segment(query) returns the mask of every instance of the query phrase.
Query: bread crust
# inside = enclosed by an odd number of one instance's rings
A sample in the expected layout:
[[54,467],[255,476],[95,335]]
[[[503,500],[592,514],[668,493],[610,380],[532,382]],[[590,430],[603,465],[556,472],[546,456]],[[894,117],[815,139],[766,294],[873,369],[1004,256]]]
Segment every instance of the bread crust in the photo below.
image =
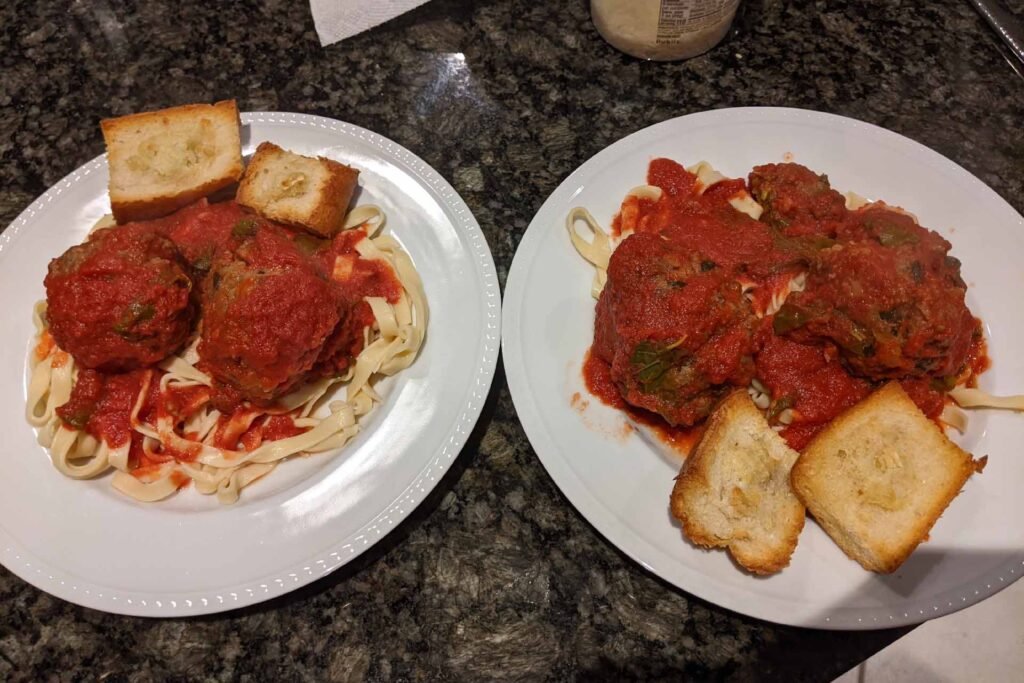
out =
[[328,197],[333,197],[335,201],[324,201],[319,203],[309,217],[309,228],[323,236],[330,237],[337,233],[343,226],[348,209],[357,186],[358,176],[358,171],[346,165],[324,157],[317,157],[325,164],[329,171],[328,181],[324,189],[324,194]]
[[[241,181],[236,199],[238,203],[251,209],[269,220],[304,229],[324,237],[333,237],[343,226],[358,180],[358,170],[331,159],[323,157],[308,157],[285,150],[271,142],[263,142],[257,148]],[[271,170],[277,162],[286,160],[288,156],[319,162],[325,174],[325,180],[317,194],[315,203],[309,211],[301,213],[279,209],[274,206],[273,199],[262,194],[255,180],[256,175],[264,169]]]
[[737,527],[729,537],[718,536],[710,528],[706,506],[715,505],[714,484],[711,471],[715,459],[730,457],[730,435],[734,429],[745,427],[753,429],[776,447],[789,451],[789,462],[769,463],[769,467],[784,467],[786,471],[783,481],[788,483],[788,470],[797,456],[772,429],[750,398],[746,390],[740,389],[727,396],[710,416],[702,438],[684,464],[673,488],[670,503],[673,516],[680,521],[685,536],[696,545],[707,548],[726,548],[740,566],[755,574],[771,574],[783,570],[790,562],[806,517],[803,505],[787,490],[790,500],[781,514],[772,519],[776,540],[748,538]]
[[241,156],[240,135],[237,149],[227,150],[232,156],[231,163],[218,177],[208,179],[196,184],[184,184],[175,190],[139,198],[127,198],[115,187],[114,178],[117,165],[126,163],[123,150],[117,139],[122,132],[133,128],[193,121],[202,117],[215,117],[225,124],[230,122],[237,128],[241,126],[237,103],[233,100],[223,100],[210,105],[202,104],[191,104],[150,112],[142,112],[111,119],[103,119],[100,124],[106,144],[111,179],[109,189],[112,213],[118,223],[158,218],[169,214],[180,208],[237,182],[243,171]]
[[[791,473],[793,489],[815,519],[848,556],[870,571],[889,574],[899,568],[921,542],[926,541],[933,526],[973,473],[983,468],[986,458],[977,460],[946,437],[939,426],[921,412],[897,382],[892,381],[840,415],[813,440],[800,456]],[[907,441],[929,450],[928,454],[939,459],[929,466],[937,468],[927,480],[929,488],[917,487],[907,495],[919,501],[926,510],[908,523],[885,524],[886,517],[898,517],[879,510],[875,504],[863,502],[863,494],[876,484],[862,480],[835,466],[834,459],[841,450],[852,451],[866,439],[866,430],[876,431],[898,419],[912,426],[913,434],[907,436]],[[851,495],[839,499],[826,491],[830,482],[847,483]],[[862,523],[864,516],[857,511],[866,505],[870,507],[874,522]],[[915,453],[917,462],[925,466],[919,452]]]
[[118,202],[111,200],[111,212],[119,225],[129,222],[155,219],[168,215],[179,209],[234,183],[233,180],[218,179],[198,186],[190,190],[171,195],[155,196],[146,200]]
[[158,119],[183,119],[187,120],[213,112],[219,115],[230,116],[240,125],[240,117],[236,101],[232,99],[219,101],[212,104],[185,104],[159,110],[133,113],[118,117],[101,119],[100,126],[105,138],[116,134],[120,129],[140,124],[145,124]]

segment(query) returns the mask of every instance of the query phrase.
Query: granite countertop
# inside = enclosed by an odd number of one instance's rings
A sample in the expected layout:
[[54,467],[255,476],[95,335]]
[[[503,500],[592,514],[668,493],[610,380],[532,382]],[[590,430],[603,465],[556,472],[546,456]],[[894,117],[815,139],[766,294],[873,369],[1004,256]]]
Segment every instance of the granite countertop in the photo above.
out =
[[[42,3],[17,0],[0,6],[0,225],[5,225],[50,185],[103,150],[98,118],[187,102],[237,98],[242,110],[283,110],[327,115],[378,131],[414,151],[448,178],[473,210],[489,240],[503,283],[519,238],[544,199],[571,170],[605,146],[642,127],[692,111],[740,105],[780,105],[822,110],[863,119],[908,135],[962,164],[1024,212],[1024,79],[1014,72],[991,31],[965,1],[938,2],[745,0],[729,39],[707,55],[679,64],[644,63],[615,52],[596,35],[584,1],[436,0],[365,34],[324,49],[319,45],[306,2],[290,0],[160,3],[152,0]],[[500,369],[484,413],[462,456],[426,502],[390,536],[351,564],[294,594],[242,611],[200,618],[151,620],[108,615],[51,598],[0,568],[0,680],[303,679],[307,680],[505,680],[661,678],[828,681],[907,631],[833,633],[775,626],[718,609],[649,575],[601,538],[569,505],[538,462],[517,419]]]

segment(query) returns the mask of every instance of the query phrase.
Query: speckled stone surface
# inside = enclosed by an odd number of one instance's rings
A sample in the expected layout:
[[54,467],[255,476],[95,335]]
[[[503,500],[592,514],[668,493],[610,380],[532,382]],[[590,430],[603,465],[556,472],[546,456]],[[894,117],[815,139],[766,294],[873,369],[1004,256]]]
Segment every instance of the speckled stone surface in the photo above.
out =
[[[988,28],[965,2],[792,2],[745,0],[730,38],[707,55],[679,64],[648,64],[617,53],[596,36],[583,1],[436,0],[375,30],[321,49],[306,5],[299,0],[163,3],[148,1],[37,2],[17,0],[0,5],[0,224],[5,225],[53,182],[102,151],[98,118],[181,103],[235,97],[243,110],[283,110],[328,115],[375,130],[414,150],[453,183],[486,231],[503,282],[517,243],[537,207],[569,172],[600,149],[638,128],[689,112],[738,105],[791,105],[852,116],[896,130],[944,153],[990,184],[1018,210],[1024,210],[1024,79],[1014,72]],[[716,608],[652,577],[603,540],[567,503],[539,464],[516,418],[500,371],[479,426],[453,470],[408,521],[359,560],[303,590],[244,611],[201,618],[158,621],[110,616],[53,599],[0,568],[0,680],[546,680],[695,679],[828,681],[905,632],[832,633],[774,626]],[[1007,3],[1024,15],[1024,3]]]

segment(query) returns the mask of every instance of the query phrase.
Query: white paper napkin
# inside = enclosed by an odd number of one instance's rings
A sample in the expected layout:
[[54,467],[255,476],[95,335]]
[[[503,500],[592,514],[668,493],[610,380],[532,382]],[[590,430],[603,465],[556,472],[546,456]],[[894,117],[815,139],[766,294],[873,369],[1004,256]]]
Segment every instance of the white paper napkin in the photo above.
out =
[[326,46],[357,34],[378,25],[425,3],[428,0],[310,0],[311,11],[316,29],[322,46]]

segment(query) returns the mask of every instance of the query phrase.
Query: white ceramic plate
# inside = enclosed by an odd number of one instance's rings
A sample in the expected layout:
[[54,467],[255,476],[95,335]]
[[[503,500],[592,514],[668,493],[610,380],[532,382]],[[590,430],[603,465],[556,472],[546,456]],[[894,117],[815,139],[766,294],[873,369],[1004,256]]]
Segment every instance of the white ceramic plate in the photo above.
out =
[[[705,112],[668,121],[635,133],[600,152],[568,177],[538,211],[519,246],[505,289],[503,352],[508,381],[518,414],[541,461],[568,499],[608,539],[650,571],[694,595],[740,613],[780,623],[838,629],[878,628],[918,622],[971,605],[1010,584],[1024,572],[1024,462],[1019,453],[1024,437],[1024,416],[993,411],[973,413],[968,432],[958,441],[977,455],[990,455],[985,473],[973,477],[934,529],[932,535],[893,576],[872,575],[847,558],[812,521],[806,525],[790,567],[769,579],[754,578],[738,570],[723,551],[702,551],[685,542],[667,507],[679,462],[667,459],[626,429],[621,414],[588,397],[581,378],[581,362],[592,341],[594,303],[589,294],[593,270],[572,248],[563,224],[570,207],[587,206],[600,223],[609,224],[627,190],[644,182],[650,159],[665,156],[688,164],[706,160],[730,177],[745,177],[753,166],[788,158],[828,174],[834,187],[903,206],[950,240],[969,284],[968,304],[985,322],[993,368],[983,376],[981,387],[997,393],[1024,393],[1024,357],[1018,347],[1024,335],[1024,312],[1019,303],[1024,287],[1024,220],[992,190],[948,159],[898,134],[864,123],[832,115],[791,109],[742,108]],[[581,392],[586,408],[570,406],[573,393]]]
[[470,434],[488,393],[498,355],[500,296],[493,261],[482,231],[463,201],[440,175],[406,149],[368,130],[322,117],[285,113],[242,114],[244,154],[266,139],[297,152],[337,158],[361,169],[358,202],[381,205],[387,215],[387,229],[404,245],[422,276],[431,314],[426,340],[416,363],[385,384],[386,400],[372,413],[359,437],[339,451],[285,462],[270,475],[247,488],[236,505],[225,506],[188,488],[162,504],[139,504],[113,491],[108,477],[76,482],[57,473],[23,417],[33,302],[45,296],[42,284],[48,261],[85,237],[88,228],[108,210],[106,160],[101,156],[75,171],[36,200],[0,237],[0,308],[7,312],[0,350],[0,561],[14,573],[43,590],[70,601],[104,611],[147,616],[174,616],[222,611],[275,597],[331,572],[365,551],[407,516],[444,475]]

